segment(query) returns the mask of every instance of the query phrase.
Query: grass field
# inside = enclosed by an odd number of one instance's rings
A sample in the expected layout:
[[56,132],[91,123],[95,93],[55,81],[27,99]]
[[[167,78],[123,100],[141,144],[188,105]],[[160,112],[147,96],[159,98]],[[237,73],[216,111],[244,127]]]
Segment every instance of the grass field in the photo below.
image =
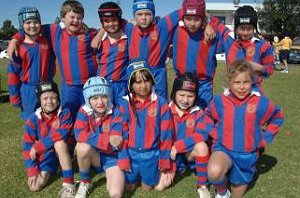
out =
[[[265,153],[260,159],[258,166],[259,176],[258,180],[254,183],[244,197],[249,198],[272,198],[278,197],[287,198],[300,197],[300,148],[299,144],[300,140],[300,75],[300,66],[293,65],[290,69],[290,74],[284,74],[277,72],[269,79],[264,84],[265,92],[274,102],[283,108],[285,115],[285,123],[282,129],[272,144],[267,147]],[[7,92],[6,64],[6,60],[0,59],[1,88],[1,92],[0,115],[0,173],[0,197],[6,198],[43,197],[45,198],[56,197],[61,185],[61,179],[58,174],[54,176],[47,186],[41,192],[35,193],[31,193],[27,187],[27,180],[23,166],[22,155],[22,143],[23,127],[24,123],[19,118],[19,111],[11,106],[7,101]],[[195,177],[192,173],[187,173],[185,178],[181,177],[176,180],[174,186],[162,193],[153,191],[148,193],[144,192],[139,188],[132,194],[125,194],[124,197],[158,197],[162,198],[193,197],[197,197],[195,190]],[[93,179],[94,185],[90,197],[108,197],[105,186],[105,177],[96,175]],[[216,77],[214,89],[216,93],[220,93],[224,85],[224,64],[219,65]],[[79,176],[76,172],[76,180]]]

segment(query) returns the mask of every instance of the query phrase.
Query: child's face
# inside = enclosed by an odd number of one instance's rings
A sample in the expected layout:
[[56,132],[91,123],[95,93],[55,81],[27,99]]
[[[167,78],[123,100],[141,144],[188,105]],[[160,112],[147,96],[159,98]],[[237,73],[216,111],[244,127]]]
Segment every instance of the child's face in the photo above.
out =
[[119,31],[120,27],[120,22],[119,18],[115,17],[107,17],[109,18],[104,18],[102,21],[103,28],[109,33],[117,33]]
[[83,25],[83,18],[82,14],[79,14],[72,11],[68,12],[67,12],[65,16],[62,19],[62,20],[64,23],[66,30],[70,33],[75,33],[79,32]]
[[186,110],[192,107],[194,104],[196,98],[196,94],[194,92],[183,90],[178,90],[175,95],[176,104],[177,104],[180,109],[185,110]]
[[198,31],[201,27],[202,23],[202,19],[198,16],[184,16],[183,19],[184,24],[186,28],[190,33],[194,33]]
[[240,25],[237,29],[237,33],[238,37],[242,40],[251,40],[254,34],[254,27],[251,25]]
[[229,87],[231,91],[237,98],[242,99],[243,99],[249,95],[252,89],[252,80],[251,75],[249,71],[244,71],[246,72],[240,72],[233,75],[230,80]]
[[31,36],[37,36],[40,32],[41,28],[41,24],[39,20],[33,19],[28,19],[30,20],[26,20],[23,25],[23,28],[26,34],[26,35]]
[[90,98],[90,104],[92,108],[95,112],[97,114],[101,116],[105,115],[106,112],[108,108],[109,99],[108,98],[106,95],[97,95]]
[[149,27],[152,23],[153,19],[152,12],[149,10],[147,9],[144,9],[136,11],[135,15],[136,25],[140,27],[140,28],[144,28],[144,29]]
[[58,96],[55,92],[51,91],[52,92],[47,92],[43,93],[40,97],[41,105],[42,110],[47,113],[54,111],[59,105],[59,101]]
[[137,71],[135,75],[136,75],[136,79],[134,83],[132,85],[132,89],[135,94],[136,94],[137,98],[144,99],[148,99],[151,94],[152,90],[152,81],[149,79],[144,79],[141,72]]

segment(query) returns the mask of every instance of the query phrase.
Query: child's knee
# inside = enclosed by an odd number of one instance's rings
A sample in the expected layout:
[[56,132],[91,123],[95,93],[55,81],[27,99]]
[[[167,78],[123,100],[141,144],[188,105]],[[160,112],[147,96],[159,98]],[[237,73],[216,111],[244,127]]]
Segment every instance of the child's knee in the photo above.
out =
[[109,194],[110,198],[118,198],[122,197],[123,193],[123,189],[119,188],[121,189],[115,188],[111,188],[113,189],[109,189]]
[[216,181],[221,179],[225,176],[223,168],[220,164],[211,164],[208,166],[208,170],[207,171],[209,180]]
[[83,157],[87,156],[91,153],[92,149],[93,148],[89,145],[85,143],[77,143],[76,148],[76,153],[78,157]]
[[68,147],[66,142],[62,140],[55,142],[54,147],[57,153],[62,152],[68,152]]
[[136,186],[136,184],[125,184],[125,190],[131,192],[135,190]]
[[193,149],[196,155],[199,156],[207,156],[209,154],[209,150],[207,144],[204,142],[201,142],[197,143],[194,147],[194,149]]

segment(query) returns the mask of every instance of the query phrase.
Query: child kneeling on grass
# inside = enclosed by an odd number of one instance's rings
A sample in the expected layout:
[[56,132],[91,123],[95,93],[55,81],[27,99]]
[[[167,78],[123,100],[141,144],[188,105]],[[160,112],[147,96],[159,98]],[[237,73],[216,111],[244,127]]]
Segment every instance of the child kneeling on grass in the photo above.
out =
[[41,82],[37,89],[37,95],[40,106],[28,119],[25,126],[23,152],[24,163],[27,170],[28,182],[28,186],[31,191],[39,191],[46,185],[51,173],[53,173],[57,170],[59,163],[62,169],[63,183],[63,187],[59,193],[59,197],[73,197],[75,193],[74,176],[70,155],[67,142],[70,137],[70,130],[72,127],[72,120],[70,112],[68,109],[61,109],[60,102],[59,91],[56,83],[52,82]]
[[[230,197],[230,193],[234,197],[242,197],[246,191],[249,183],[252,182],[256,169],[256,163],[258,159],[258,149],[264,146],[272,141],[274,137],[278,132],[283,123],[283,111],[264,95],[252,90],[252,85],[254,77],[254,73],[250,63],[245,61],[235,61],[230,67],[227,75],[229,88],[225,90],[223,94],[215,97],[209,106],[206,112],[207,118],[212,123],[209,131],[213,141],[211,158],[208,163],[208,178],[212,184],[217,188],[217,198],[225,198]],[[231,185],[231,192],[227,189],[227,178]]]
[[134,60],[128,67],[126,71],[128,78],[128,83],[129,95],[124,97],[119,102],[121,110],[124,114],[123,116],[128,124],[128,153],[131,161],[132,171],[125,174],[126,178],[126,186],[129,191],[134,190],[140,180],[144,190],[150,190],[159,182],[159,174],[171,168],[170,159],[170,152],[172,144],[173,124],[169,107],[166,100],[154,92],[153,86],[155,82],[154,78],[146,61],[142,60]]
[[[171,102],[169,103],[175,127],[175,133],[174,142],[171,151],[171,157],[176,163],[177,173],[183,172],[186,166],[192,169],[196,169],[197,181],[197,191],[200,198],[210,198],[210,193],[207,187],[207,166],[210,155],[208,146],[205,142],[208,138],[208,133],[204,131],[205,127],[204,118],[204,112],[201,107],[196,105],[196,100],[198,89],[198,81],[195,75],[191,73],[185,73],[174,79],[173,88],[171,94]],[[156,187],[157,190],[162,190],[170,185],[174,176],[175,170],[173,170],[173,175],[171,171],[166,174],[161,174],[160,182]]]
[[90,168],[93,167],[97,173],[101,173],[104,169],[106,176],[106,185],[110,197],[121,197],[123,193],[125,178],[122,170],[126,171],[130,170],[130,164],[126,148],[127,142],[126,138],[121,131],[123,131],[122,118],[120,112],[113,106],[111,92],[108,82],[105,78],[97,76],[89,78],[84,85],[83,92],[85,103],[79,110],[74,128],[75,137],[77,141],[76,150],[79,168],[80,184],[75,197],[78,198],[85,198],[89,192],[91,185],[91,181]]

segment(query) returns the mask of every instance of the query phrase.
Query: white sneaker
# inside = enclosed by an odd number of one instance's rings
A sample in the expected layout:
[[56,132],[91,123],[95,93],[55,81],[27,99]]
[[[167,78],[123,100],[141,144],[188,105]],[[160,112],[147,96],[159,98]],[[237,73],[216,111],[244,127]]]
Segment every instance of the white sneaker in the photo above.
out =
[[230,198],[231,194],[229,190],[227,188],[226,194],[224,195],[216,194],[215,198]]
[[199,193],[199,198],[211,198],[210,193],[207,187],[205,186],[201,186],[201,187],[197,189],[198,195]]
[[77,192],[75,196],[75,198],[86,198],[89,193],[90,187],[91,189],[91,184],[89,183],[80,182]]
[[74,184],[70,184],[64,183],[63,186],[59,192],[58,195],[59,198],[74,198],[76,192],[76,188]]

